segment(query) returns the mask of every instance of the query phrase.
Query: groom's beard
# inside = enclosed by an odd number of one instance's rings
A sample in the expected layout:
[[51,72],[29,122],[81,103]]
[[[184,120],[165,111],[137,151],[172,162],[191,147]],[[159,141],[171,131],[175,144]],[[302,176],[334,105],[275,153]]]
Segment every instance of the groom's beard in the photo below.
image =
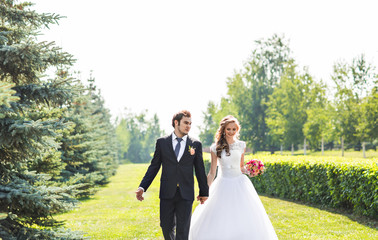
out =
[[179,133],[183,135],[183,136],[188,135],[188,134],[190,130],[190,129],[186,131],[188,132],[181,131],[180,128],[180,124],[178,129],[177,129]]
[[[178,130],[180,134],[184,135],[182,136],[188,135],[188,133],[183,132],[180,130]],[[188,130],[188,132],[189,132],[189,131]]]

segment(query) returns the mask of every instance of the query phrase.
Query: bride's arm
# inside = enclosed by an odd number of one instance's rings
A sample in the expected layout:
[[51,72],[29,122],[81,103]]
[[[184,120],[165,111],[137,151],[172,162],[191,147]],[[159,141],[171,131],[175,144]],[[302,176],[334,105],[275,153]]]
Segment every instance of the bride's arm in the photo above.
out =
[[244,156],[246,149],[244,149],[244,151],[241,156],[240,165],[241,172],[244,173],[246,172],[246,170],[244,166]]
[[210,170],[207,177],[207,181],[209,188],[212,183],[214,179],[216,174],[217,162],[217,157],[215,153],[211,151],[211,165]]

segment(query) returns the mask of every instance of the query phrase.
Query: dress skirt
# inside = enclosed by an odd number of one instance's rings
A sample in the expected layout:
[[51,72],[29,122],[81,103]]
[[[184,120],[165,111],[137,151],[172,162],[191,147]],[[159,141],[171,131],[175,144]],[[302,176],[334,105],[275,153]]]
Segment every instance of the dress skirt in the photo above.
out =
[[248,177],[240,173],[227,176],[218,176],[214,181],[210,188],[209,197],[205,203],[197,206],[192,216],[189,240],[264,240],[278,239],[261,201],[252,183]]

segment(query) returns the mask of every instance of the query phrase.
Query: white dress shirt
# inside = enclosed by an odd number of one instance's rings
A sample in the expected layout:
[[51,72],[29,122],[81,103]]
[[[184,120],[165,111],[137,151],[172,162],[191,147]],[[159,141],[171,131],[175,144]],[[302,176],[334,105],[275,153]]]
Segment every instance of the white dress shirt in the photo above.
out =
[[[186,145],[187,138],[188,136],[186,135],[182,137],[182,141],[180,143],[180,149],[177,159],[177,161],[181,161],[180,160],[184,153]],[[175,148],[178,143],[177,137],[173,131],[172,136],[172,138],[173,152]]]

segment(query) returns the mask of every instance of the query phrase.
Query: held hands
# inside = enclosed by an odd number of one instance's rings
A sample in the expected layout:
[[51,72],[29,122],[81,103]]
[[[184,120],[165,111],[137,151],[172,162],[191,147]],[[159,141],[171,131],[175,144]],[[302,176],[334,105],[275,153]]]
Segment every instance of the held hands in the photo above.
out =
[[197,196],[197,201],[200,201],[201,204],[205,204],[204,203],[208,198],[209,197]]
[[[142,201],[144,200],[143,193],[144,193],[143,189],[139,189],[135,192],[136,194],[136,196],[137,200]],[[200,201],[201,204],[205,204],[204,203],[208,198],[209,197],[197,196],[197,201]]]
[[135,191],[136,195],[137,200],[142,201],[144,200],[143,193],[144,193],[143,189],[140,189],[140,187],[136,192]]

